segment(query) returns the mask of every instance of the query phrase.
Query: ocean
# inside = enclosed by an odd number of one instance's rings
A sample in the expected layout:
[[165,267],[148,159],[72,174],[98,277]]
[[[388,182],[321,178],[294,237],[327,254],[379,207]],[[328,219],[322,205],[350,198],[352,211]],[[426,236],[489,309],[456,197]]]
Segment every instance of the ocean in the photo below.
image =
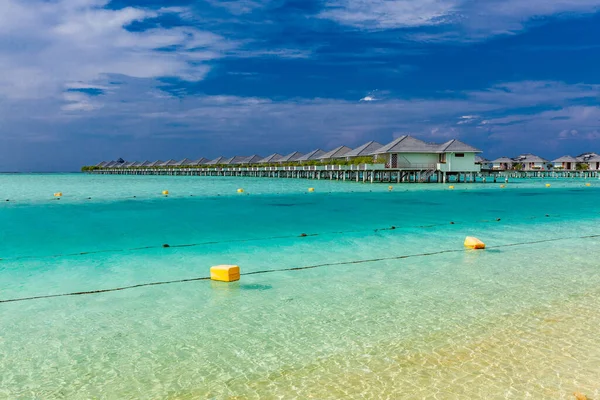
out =
[[[595,399],[600,396],[600,237],[600,181],[576,179],[515,179],[501,189],[500,183],[443,185],[433,184],[381,184],[287,179],[85,175],[81,174],[0,174],[0,399],[419,399],[571,399],[576,391]],[[211,265],[234,264],[241,266],[241,280],[232,284],[207,280]],[[476,236],[489,246],[484,251],[464,250],[465,236]]]

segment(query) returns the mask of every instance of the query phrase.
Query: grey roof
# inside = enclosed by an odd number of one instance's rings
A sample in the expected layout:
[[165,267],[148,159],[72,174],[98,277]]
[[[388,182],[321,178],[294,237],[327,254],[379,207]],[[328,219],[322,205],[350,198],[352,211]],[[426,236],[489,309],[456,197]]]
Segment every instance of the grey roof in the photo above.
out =
[[482,151],[464,143],[456,139],[453,139],[441,145],[440,144],[439,152],[463,152],[470,153],[472,152],[477,153],[481,153]]
[[427,143],[408,135],[403,135],[390,143],[373,152],[373,154],[396,153],[414,153],[433,152],[435,153],[439,151],[440,145]]
[[280,162],[287,162],[296,161],[301,157],[303,157],[303,153],[298,152],[294,152],[284,156],[277,161]]
[[577,158],[576,156],[577,161],[584,162],[593,157],[597,156],[597,154],[593,152],[589,152],[578,155]]
[[160,166],[173,166],[178,165],[178,162],[175,160],[171,159],[165,162],[160,164]]
[[235,156],[228,159],[223,160],[222,159],[221,164],[231,165],[229,164],[243,164],[244,162],[248,157],[246,156]]
[[105,161],[103,161],[95,165],[97,167],[103,167],[107,165],[109,163]]
[[352,150],[352,149],[346,146],[340,146],[324,154],[319,158],[322,159],[328,159],[341,158],[345,158],[346,154]]
[[600,162],[600,155],[595,154],[585,159],[585,162]]
[[142,162],[135,162],[130,166],[134,167],[138,167],[142,165]]
[[148,165],[149,167],[153,167],[158,166],[163,164],[163,161],[159,160],[158,160],[154,162],[153,162]]
[[186,164],[183,165],[195,166],[198,165],[206,164],[209,160],[205,158],[199,158],[201,159],[192,160],[188,160],[190,161]]
[[537,156],[532,154],[526,153],[528,154],[523,154],[515,158],[514,161],[521,163],[521,162],[530,163],[544,163],[549,161]]
[[255,164],[260,162],[263,158],[262,156],[258,155],[251,155],[253,156],[246,157],[244,161],[243,160],[243,164]]
[[555,163],[570,162],[578,162],[578,160],[574,157],[568,155],[565,155],[552,161]]
[[225,160],[223,156],[219,157],[206,163],[208,165],[214,165],[223,163],[224,159]]
[[268,163],[275,162],[279,161],[282,157],[283,156],[277,153],[274,153],[260,160],[259,163]]
[[104,166],[109,168],[111,167],[114,167],[117,163],[116,161],[111,161],[109,162]]
[[184,159],[180,161],[175,164],[177,166],[181,166],[190,165],[190,164],[192,161],[187,158]]
[[150,166],[152,163],[149,161],[145,161],[139,165],[143,167],[147,166]]
[[370,141],[352,150],[345,154],[345,157],[356,157],[372,155],[376,150],[380,149],[383,145],[379,143],[374,141]]
[[475,163],[488,163],[491,161],[485,158],[480,156],[475,156]]
[[295,161],[304,161],[317,160],[321,158],[325,153],[324,151],[320,149],[316,149],[308,153],[301,157],[300,157]]
[[514,161],[513,159],[506,157],[501,157],[499,158],[494,160],[491,162],[495,164],[498,163],[513,163]]

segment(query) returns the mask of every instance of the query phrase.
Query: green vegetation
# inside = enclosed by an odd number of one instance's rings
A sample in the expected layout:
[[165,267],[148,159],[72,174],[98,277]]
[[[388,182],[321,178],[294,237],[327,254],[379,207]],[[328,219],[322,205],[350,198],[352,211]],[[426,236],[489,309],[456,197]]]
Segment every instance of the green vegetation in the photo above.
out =
[[515,163],[512,167],[513,170],[517,171],[521,171],[524,167],[525,166],[521,163]]
[[576,170],[579,171],[584,171],[589,169],[589,165],[585,163],[577,163],[576,166]]

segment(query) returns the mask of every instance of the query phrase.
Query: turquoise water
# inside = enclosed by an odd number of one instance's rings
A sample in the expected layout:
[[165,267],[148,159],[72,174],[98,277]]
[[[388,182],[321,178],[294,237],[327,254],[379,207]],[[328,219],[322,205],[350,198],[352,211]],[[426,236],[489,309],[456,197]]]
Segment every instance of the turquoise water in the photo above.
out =
[[[0,175],[0,300],[107,289],[147,283],[206,277],[212,264],[238,264],[244,273],[269,270],[282,271],[242,276],[238,283],[226,284],[204,280],[143,287],[105,293],[0,303],[0,399],[216,399],[457,398],[571,398],[574,391],[600,397],[600,341],[596,332],[600,317],[600,281],[599,254],[600,180],[529,180],[509,183],[503,190],[499,184],[460,184],[452,191],[445,185],[389,185],[283,179],[97,176],[73,175]],[[466,235],[477,236],[490,246],[486,251],[463,251],[462,243]],[[64,196],[58,201],[52,195],[60,190]],[[318,266],[300,270],[284,269]]]

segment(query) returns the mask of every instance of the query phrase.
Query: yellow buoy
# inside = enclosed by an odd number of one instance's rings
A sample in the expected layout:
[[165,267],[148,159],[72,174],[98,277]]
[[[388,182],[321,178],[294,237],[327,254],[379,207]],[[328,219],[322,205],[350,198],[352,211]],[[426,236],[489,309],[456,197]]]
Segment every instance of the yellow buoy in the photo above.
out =
[[500,188],[504,188],[507,186],[503,184],[502,185],[501,183]]
[[586,187],[590,187],[592,185],[590,183],[586,183],[585,185]]
[[451,186],[450,184],[449,189],[454,189],[455,188],[452,184]]
[[314,192],[315,190],[315,189],[311,187],[311,188],[308,189],[308,192]]
[[545,184],[546,187],[551,187],[551,184]]
[[242,193],[245,191],[241,188],[239,188],[238,190],[237,188],[237,193]]
[[465,240],[463,245],[467,248],[474,249],[485,249],[486,245],[482,241],[477,238],[468,236]]
[[235,265],[217,265],[219,266],[214,266],[210,268],[210,272],[211,280],[219,281],[228,282],[236,281],[240,279],[240,270],[239,266]]
[[163,190],[162,193],[163,195],[167,196],[169,193],[169,191],[167,190]]
[[55,194],[54,192],[54,197],[62,197],[62,192],[56,192]]
[[388,186],[388,190],[391,191],[393,190],[393,186]]

